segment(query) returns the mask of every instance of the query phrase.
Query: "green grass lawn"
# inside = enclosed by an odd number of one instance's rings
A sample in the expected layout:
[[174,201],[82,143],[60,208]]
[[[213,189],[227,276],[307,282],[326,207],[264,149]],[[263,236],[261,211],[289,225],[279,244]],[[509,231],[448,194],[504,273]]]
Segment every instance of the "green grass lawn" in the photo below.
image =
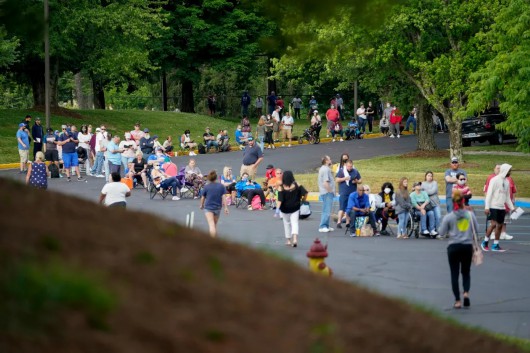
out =
[[500,145],[485,145],[477,146],[465,147],[464,149],[464,153],[467,151],[484,151],[505,152],[518,152],[517,150],[517,146],[516,142],[512,142],[514,143],[507,143]]
[[[365,184],[369,184],[373,192],[378,191],[384,182],[390,181],[396,188],[401,177],[408,177],[409,183],[424,180],[425,171],[433,171],[436,182],[438,181],[440,195],[445,195],[444,173],[449,167],[448,157],[420,157],[400,156],[380,157],[367,160],[360,160],[354,161],[354,165],[359,171]],[[483,186],[488,176],[496,163],[510,163],[513,167],[512,175],[518,190],[517,197],[530,197],[530,155],[526,156],[480,155],[471,155],[465,155],[465,163],[461,166],[468,174],[468,182],[473,194],[477,196],[483,196]],[[311,191],[318,191],[317,182],[317,174],[296,175],[297,181]]]
[[[80,114],[82,118],[71,118],[53,115],[51,117],[51,125],[54,130],[60,130],[60,125],[68,123],[74,124],[79,128],[83,124],[92,124],[94,128],[104,123],[109,131],[123,136],[123,132],[132,130],[135,123],[140,122],[143,128],[149,128],[152,135],[159,135],[162,144],[167,136],[172,136],[175,144],[186,129],[190,129],[192,138],[201,143],[205,127],[210,127],[213,133],[217,133],[219,129],[228,129],[231,142],[234,143],[234,132],[240,120],[236,118],[225,118],[211,117],[203,115],[171,112],[127,110],[123,111],[95,110],[75,110],[74,112]],[[27,110],[0,110],[0,163],[15,163],[19,160],[15,135],[19,124],[27,114],[41,117],[45,126],[44,113]],[[293,135],[298,136],[308,125],[307,121],[303,119],[295,122]],[[252,119],[251,123],[254,131],[257,123],[256,119]]]

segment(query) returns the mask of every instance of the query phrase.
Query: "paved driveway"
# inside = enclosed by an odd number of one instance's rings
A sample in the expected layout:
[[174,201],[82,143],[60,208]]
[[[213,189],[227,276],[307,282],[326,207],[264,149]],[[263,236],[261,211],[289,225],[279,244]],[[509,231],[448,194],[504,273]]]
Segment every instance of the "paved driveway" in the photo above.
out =
[[[397,240],[389,237],[367,238],[349,238],[337,230],[327,236],[317,231],[320,214],[320,204],[315,202],[312,206],[313,214],[309,219],[301,221],[299,247],[294,249],[284,246],[283,225],[279,219],[274,218],[271,211],[250,211],[232,208],[228,216],[222,215],[219,225],[220,237],[270,252],[274,252],[303,266],[307,263],[306,253],[315,237],[321,237],[328,245],[329,256],[327,263],[334,270],[336,277],[367,286],[388,295],[400,297],[412,303],[427,307],[464,323],[519,337],[530,338],[530,283],[529,279],[530,261],[530,218],[527,214],[509,227],[509,233],[515,236],[514,240],[503,242],[503,246],[509,250],[504,254],[486,253],[484,265],[472,268],[471,310],[451,310],[453,300],[450,285],[449,269],[446,257],[446,241],[422,239]],[[398,139],[377,139],[298,147],[268,151],[260,172],[264,174],[264,166],[269,163],[291,169],[296,173],[313,170],[318,167],[320,155],[327,154],[337,157],[346,150],[354,159],[367,158],[380,155],[399,154],[414,150],[417,144],[413,135]],[[206,230],[207,226],[197,200],[174,201],[157,199],[151,201],[146,192],[136,189],[128,202],[128,208],[152,213],[184,224],[187,214],[195,212],[195,228]],[[87,182],[67,182],[63,179],[50,181],[50,189],[90,200],[96,201],[103,184],[102,179],[88,178]],[[239,166],[241,154],[235,153],[196,156],[203,171],[213,168],[219,169],[225,164]],[[23,180],[15,171],[1,171],[0,176]],[[438,145],[447,147],[446,135],[437,136]],[[482,228],[485,221],[482,210],[477,208],[477,214]],[[187,162],[187,157],[177,157],[180,166]]]

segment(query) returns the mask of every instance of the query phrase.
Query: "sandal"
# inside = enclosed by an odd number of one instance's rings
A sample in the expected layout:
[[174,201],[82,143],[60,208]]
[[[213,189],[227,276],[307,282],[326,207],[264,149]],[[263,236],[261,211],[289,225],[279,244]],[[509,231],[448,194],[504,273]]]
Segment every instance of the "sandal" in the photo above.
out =
[[454,309],[461,309],[462,307],[462,305],[460,301],[456,301],[453,306]]

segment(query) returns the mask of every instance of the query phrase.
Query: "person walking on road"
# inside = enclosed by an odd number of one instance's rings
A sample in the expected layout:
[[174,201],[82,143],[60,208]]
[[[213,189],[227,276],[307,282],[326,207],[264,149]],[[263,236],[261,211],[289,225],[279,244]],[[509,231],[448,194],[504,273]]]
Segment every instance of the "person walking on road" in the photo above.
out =
[[319,227],[319,232],[327,233],[333,231],[334,229],[329,227],[331,212],[333,201],[335,194],[335,183],[330,166],[333,164],[330,157],[326,155],[322,159],[322,165],[319,170],[318,179],[319,194],[323,204],[322,207],[322,212],[321,219]]
[[462,172],[467,180],[467,174],[464,170],[459,168],[459,161],[457,157],[453,157],[451,160],[451,168],[445,171],[446,201],[446,205],[447,213],[452,212],[453,208],[453,203],[451,198],[453,187],[458,182],[457,175]]
[[297,184],[292,171],[285,171],[282,176],[282,185],[281,189],[278,193],[277,208],[279,208],[281,212],[281,217],[283,221],[286,241],[286,245],[294,247],[297,247],[297,238],[299,234],[299,215],[301,203],[307,196],[308,192],[304,187]]
[[515,208],[510,197],[510,186],[508,180],[506,180],[510,175],[512,166],[508,164],[502,164],[498,175],[492,178],[488,187],[485,200],[485,214],[490,216],[490,220],[491,224],[481,245],[481,248],[485,251],[489,251],[489,239],[492,231],[495,231],[494,243],[490,250],[497,252],[503,252],[504,250],[500,247],[499,242],[500,237],[506,214],[505,205],[509,208],[510,211],[514,211]]
[[224,206],[225,215],[229,213],[228,206],[225,199],[226,189],[224,185],[218,182],[217,183],[218,177],[216,171],[212,169],[209,173],[207,177],[208,182],[202,190],[202,193],[200,201],[200,209],[204,209],[205,216],[209,227],[209,233],[212,238],[216,237],[217,233],[217,224],[220,216],[221,210]]
[[449,237],[447,252],[450,269],[452,289],[455,299],[454,308],[459,309],[462,307],[459,284],[459,272],[462,272],[463,292],[463,307],[470,307],[469,290],[470,292],[470,270],[473,253],[473,230],[478,230],[478,223],[474,213],[465,209],[464,198],[460,190],[453,190],[452,195],[454,206],[454,211],[446,215],[442,221],[440,228],[440,235]]

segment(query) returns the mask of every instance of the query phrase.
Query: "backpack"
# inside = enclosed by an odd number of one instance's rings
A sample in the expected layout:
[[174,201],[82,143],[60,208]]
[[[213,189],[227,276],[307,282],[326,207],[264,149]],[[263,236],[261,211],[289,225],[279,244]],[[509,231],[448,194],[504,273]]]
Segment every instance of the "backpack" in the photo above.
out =
[[262,210],[261,200],[259,196],[260,195],[255,195],[252,200],[251,203],[252,210]]
[[60,178],[59,169],[56,165],[52,163],[48,167],[51,177],[52,178]]
[[206,149],[204,145],[200,143],[198,145],[198,153],[201,154],[206,154]]

